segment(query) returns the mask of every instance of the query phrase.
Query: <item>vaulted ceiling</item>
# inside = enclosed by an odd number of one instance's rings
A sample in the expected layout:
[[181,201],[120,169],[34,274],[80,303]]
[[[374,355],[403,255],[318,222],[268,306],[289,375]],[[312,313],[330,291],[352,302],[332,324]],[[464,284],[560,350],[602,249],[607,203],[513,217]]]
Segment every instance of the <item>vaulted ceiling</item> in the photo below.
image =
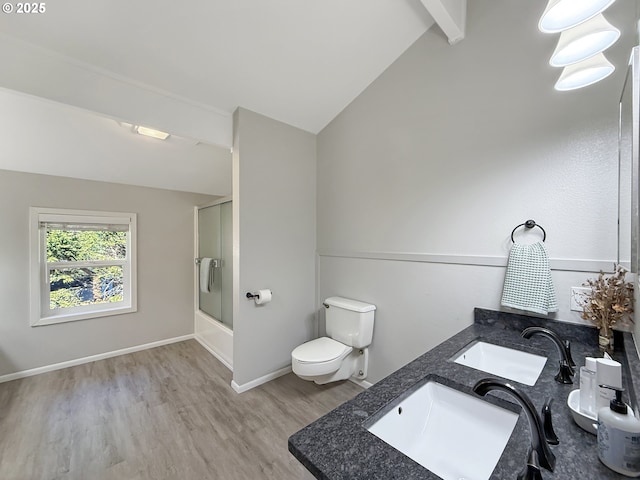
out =
[[[358,95],[436,21],[450,42],[454,43],[464,36],[466,0],[193,0],[186,2],[159,0],[57,0],[45,3],[44,13],[19,14],[15,12],[0,16],[0,58],[4,57],[0,85],[134,121],[145,105],[135,106],[141,95],[122,93],[126,88],[139,90],[220,117],[225,125],[236,107],[241,106],[316,134]],[[204,139],[226,145],[230,137],[228,131],[218,138],[213,136]]]

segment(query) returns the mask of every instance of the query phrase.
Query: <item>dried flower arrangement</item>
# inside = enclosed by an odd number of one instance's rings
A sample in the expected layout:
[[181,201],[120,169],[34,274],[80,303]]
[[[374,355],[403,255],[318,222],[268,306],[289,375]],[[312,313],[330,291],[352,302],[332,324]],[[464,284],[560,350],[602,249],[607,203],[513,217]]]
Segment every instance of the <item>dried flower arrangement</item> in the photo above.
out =
[[633,283],[624,281],[627,270],[616,264],[614,273],[607,276],[601,271],[597,279],[590,279],[582,285],[591,287],[591,292],[585,295],[581,303],[583,308],[582,318],[591,321],[599,330],[599,344],[601,350],[611,352],[613,348],[613,326],[620,321],[627,318],[632,321],[630,314],[633,310]]

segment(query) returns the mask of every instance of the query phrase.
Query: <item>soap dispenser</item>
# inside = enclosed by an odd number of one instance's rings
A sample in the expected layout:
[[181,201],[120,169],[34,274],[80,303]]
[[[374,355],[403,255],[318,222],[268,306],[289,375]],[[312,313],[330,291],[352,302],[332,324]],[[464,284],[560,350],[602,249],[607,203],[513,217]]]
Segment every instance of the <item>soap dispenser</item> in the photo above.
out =
[[611,400],[610,406],[601,408],[598,412],[598,425],[597,434],[598,456],[601,462],[610,469],[629,477],[640,477],[640,423],[628,409],[627,405],[621,399],[623,389],[602,384],[600,387],[615,390],[615,398]]

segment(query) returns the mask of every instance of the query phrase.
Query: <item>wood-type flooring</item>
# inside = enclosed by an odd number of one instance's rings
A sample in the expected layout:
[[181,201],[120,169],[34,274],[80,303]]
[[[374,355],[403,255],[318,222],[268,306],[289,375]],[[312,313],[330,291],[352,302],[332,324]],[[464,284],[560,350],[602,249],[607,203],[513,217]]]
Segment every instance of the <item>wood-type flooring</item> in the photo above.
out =
[[0,384],[0,480],[240,480],[249,479],[308,480],[314,477],[287,451],[287,439],[293,433],[363,390],[349,381],[320,387],[289,374],[239,395],[230,386],[232,373],[193,339],[177,343]]

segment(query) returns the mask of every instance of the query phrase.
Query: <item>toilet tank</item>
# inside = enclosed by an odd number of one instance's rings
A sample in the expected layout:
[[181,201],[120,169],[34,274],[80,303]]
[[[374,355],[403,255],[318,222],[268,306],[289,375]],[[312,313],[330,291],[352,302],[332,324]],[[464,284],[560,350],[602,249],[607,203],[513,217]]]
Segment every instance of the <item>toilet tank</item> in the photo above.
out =
[[375,308],[375,305],[341,297],[329,297],[324,302],[326,317],[326,332],[327,336],[347,345],[357,348],[363,348],[369,346],[372,341]]

